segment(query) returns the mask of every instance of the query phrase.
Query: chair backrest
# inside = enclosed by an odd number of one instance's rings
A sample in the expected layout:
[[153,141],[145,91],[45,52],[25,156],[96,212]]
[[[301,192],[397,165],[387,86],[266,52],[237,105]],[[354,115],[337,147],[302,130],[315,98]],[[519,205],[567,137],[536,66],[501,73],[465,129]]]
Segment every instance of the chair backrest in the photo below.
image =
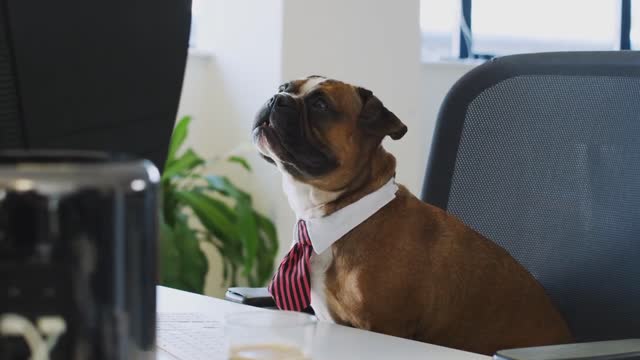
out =
[[624,52],[618,51],[527,54],[499,58],[481,65],[467,74],[451,89],[440,110],[422,194],[423,200],[444,209],[504,248],[538,279],[566,319],[577,341],[640,337],[640,52]]

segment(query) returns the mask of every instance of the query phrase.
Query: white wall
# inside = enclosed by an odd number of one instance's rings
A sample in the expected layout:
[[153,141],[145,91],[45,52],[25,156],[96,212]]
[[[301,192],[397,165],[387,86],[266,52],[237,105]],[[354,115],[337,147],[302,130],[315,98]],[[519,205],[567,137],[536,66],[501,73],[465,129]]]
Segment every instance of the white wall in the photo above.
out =
[[[206,12],[212,15],[209,22],[199,22],[199,31],[208,35],[201,37],[206,52],[193,52],[189,54],[178,116],[193,115],[193,120],[187,144],[195,148],[197,152],[208,158],[224,155],[245,144],[250,149],[250,132],[252,120],[258,108],[272,93],[281,80],[282,0],[212,0],[203,2]],[[252,193],[257,209],[272,217],[276,212],[277,202],[265,195],[265,190],[279,185],[274,175],[260,176],[272,170],[264,161],[259,160],[255,152],[251,151],[246,156],[254,166],[254,174],[249,174],[237,165],[221,162],[211,168],[213,172],[229,176],[234,183]],[[205,293],[215,296],[223,296],[221,262],[217,253],[212,247],[204,246],[211,268],[206,281]]]
[[437,117],[441,104],[449,90],[457,80],[480,63],[473,61],[451,61],[443,62],[430,62],[422,64],[420,79],[420,86],[422,90],[422,96],[420,100],[420,116],[424,124],[424,134],[420,139],[422,147],[426,149],[425,156],[422,160],[422,166],[418,165],[418,159],[412,159],[413,164],[420,167],[420,190],[413,193],[419,196],[421,188],[431,143]]
[[[388,140],[384,145],[399,158],[398,179],[415,193],[419,194],[435,119],[440,102],[451,85],[473,65],[454,64],[420,64],[420,50],[418,0],[381,0],[373,2],[368,0],[326,0],[321,2],[309,0],[217,0],[212,6],[220,22],[208,29],[216,40],[211,43],[213,56],[193,53],[189,55],[179,113],[193,115],[194,119],[188,143],[207,157],[222,154],[249,140],[249,133],[254,114],[265,100],[271,96],[282,81],[313,74],[321,74],[367,87],[379,96],[389,109],[396,113],[409,127],[409,133],[399,141]],[[249,175],[237,166],[221,165],[211,169],[229,176],[235,182],[252,193],[258,209],[272,218],[278,228],[282,256],[291,243],[290,233],[295,219],[281,190],[280,177],[275,168],[258,158],[252,149],[247,155],[255,171]],[[206,249],[212,265],[207,281],[206,293],[222,297],[220,262],[213,249]]]
[[419,0],[405,0],[401,1],[341,0],[307,1],[289,0],[289,6],[285,7],[283,77],[289,79],[314,74],[322,75],[360,85],[370,89],[410,128],[409,132],[401,141],[392,144],[390,139],[386,145],[397,154],[399,167],[398,179],[412,190],[418,190],[420,178],[413,161],[405,161],[407,157],[416,157],[418,163],[424,163],[424,149],[420,148],[420,140],[425,130],[419,115],[419,101],[421,97],[420,78],[420,49]]

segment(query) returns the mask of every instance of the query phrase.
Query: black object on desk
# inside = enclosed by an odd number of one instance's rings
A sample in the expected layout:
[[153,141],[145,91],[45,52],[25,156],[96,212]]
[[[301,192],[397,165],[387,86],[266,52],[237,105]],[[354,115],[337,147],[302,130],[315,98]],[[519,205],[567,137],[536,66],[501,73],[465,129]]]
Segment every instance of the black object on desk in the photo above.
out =
[[155,299],[157,243],[157,185],[161,174],[150,162],[111,156],[99,153],[59,152],[0,152],[0,290],[0,336],[0,359],[43,358],[33,355],[46,342],[54,342],[45,347],[50,359],[155,359]]
[[[225,300],[246,305],[271,309],[277,309],[276,305],[274,300],[266,288],[235,287],[228,289],[225,295]],[[310,306],[301,311],[315,316],[314,309]]]
[[152,162],[111,158],[101,153],[50,153],[5,154],[0,161],[0,359],[19,360],[28,358],[27,343],[19,335],[30,329],[30,346],[38,342],[39,331],[61,334],[51,355],[52,359],[76,360],[93,359],[150,359],[154,357],[155,333],[156,182],[165,161],[178,106],[187,53],[191,14],[191,1],[119,0],[92,2],[81,0],[50,1],[44,0],[0,0],[0,150],[66,149],[127,153]]
[[614,360],[640,360],[640,339],[629,339],[623,340],[595,342],[548,346],[506,350],[499,351],[494,357],[494,360],[574,360],[581,359]]
[[251,306],[267,308],[277,308],[274,300],[271,296],[266,288],[233,287],[228,289],[225,295],[226,300]]

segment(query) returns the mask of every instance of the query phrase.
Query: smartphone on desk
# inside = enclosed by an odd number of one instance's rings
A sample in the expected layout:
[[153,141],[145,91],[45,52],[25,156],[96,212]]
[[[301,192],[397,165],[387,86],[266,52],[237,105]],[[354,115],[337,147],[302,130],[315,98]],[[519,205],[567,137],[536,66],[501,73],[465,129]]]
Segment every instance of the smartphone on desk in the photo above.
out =
[[[270,309],[277,309],[274,299],[271,296],[266,288],[257,288],[236,287],[228,289],[225,295],[226,300],[247,305]],[[314,310],[310,306],[301,311],[315,316]]]
[[493,358],[495,360],[587,360],[640,360],[640,339],[628,339],[624,340],[608,341],[547,346],[505,350],[498,351]]
[[226,300],[247,305],[265,308],[275,308],[275,302],[266,288],[255,288],[239,287],[229,288],[225,295]]

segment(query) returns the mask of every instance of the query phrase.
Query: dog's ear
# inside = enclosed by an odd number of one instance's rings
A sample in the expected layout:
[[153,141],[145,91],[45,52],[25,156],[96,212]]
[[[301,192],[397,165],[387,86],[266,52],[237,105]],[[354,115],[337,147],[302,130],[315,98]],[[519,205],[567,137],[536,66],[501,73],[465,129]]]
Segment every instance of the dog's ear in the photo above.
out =
[[397,140],[403,137],[407,131],[407,127],[397,116],[387,109],[377,97],[369,90],[357,86],[357,91],[362,101],[363,106],[360,115],[359,123],[363,130],[373,135],[384,137],[388,134],[392,139]]

